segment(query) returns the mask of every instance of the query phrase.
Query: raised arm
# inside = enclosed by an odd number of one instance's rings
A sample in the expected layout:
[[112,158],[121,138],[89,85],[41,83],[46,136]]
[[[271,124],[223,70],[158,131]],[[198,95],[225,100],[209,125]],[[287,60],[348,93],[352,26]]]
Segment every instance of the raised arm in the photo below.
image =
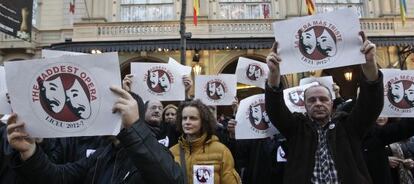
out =
[[384,94],[382,74],[378,69],[375,58],[376,46],[368,40],[362,31],[360,34],[364,41],[360,51],[365,54],[366,63],[361,65],[363,73],[363,77],[360,81],[360,92],[358,98],[349,118],[350,126],[354,129],[361,139],[364,135],[367,129],[371,127],[376,120],[380,113],[383,107],[384,101]]
[[17,115],[14,113],[8,121],[7,134],[9,145],[19,153],[14,154],[10,161],[11,166],[19,176],[24,178],[32,183],[49,183],[64,184],[81,183],[88,172],[89,167],[94,165],[98,151],[91,157],[80,160],[76,162],[62,165],[58,165],[51,162],[47,156],[40,147],[36,145],[33,139],[31,139],[24,129],[24,123],[16,123]]
[[265,101],[266,111],[268,114],[269,118],[272,123],[284,136],[288,138],[291,131],[295,130],[298,123],[292,120],[293,116],[285,104],[283,96],[283,89],[280,84],[280,72],[279,63],[282,62],[281,58],[278,56],[277,51],[278,44],[279,43],[275,42],[269,54],[266,59],[267,64],[269,68],[269,72],[265,92]]
[[148,183],[183,183],[183,175],[179,166],[174,160],[172,155],[167,148],[160,144],[158,142],[144,122],[138,113],[138,106],[136,100],[134,100],[130,94],[119,88],[111,87],[111,90],[119,95],[120,99],[115,104],[113,110],[120,113],[122,117],[122,121],[124,129],[117,136],[121,143],[128,153],[129,157],[137,168],[139,168],[145,181]]

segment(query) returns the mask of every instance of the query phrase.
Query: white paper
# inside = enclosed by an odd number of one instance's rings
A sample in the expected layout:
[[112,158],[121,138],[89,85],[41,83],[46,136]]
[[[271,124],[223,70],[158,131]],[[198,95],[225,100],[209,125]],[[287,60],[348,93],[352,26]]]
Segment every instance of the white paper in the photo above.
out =
[[303,17],[295,18],[283,21],[278,21],[273,23],[273,28],[276,40],[279,41],[278,52],[282,60],[280,67],[280,71],[282,75],[286,74],[338,67],[365,63],[365,57],[360,51],[362,40],[359,35],[360,29],[360,25],[358,16],[354,9],[341,9],[332,12]]
[[22,121],[26,123],[25,128],[31,137],[47,138],[60,137],[83,136],[116,135],[120,132],[121,120],[120,113],[112,114],[112,108],[118,96],[109,90],[109,86],[113,85],[121,87],[120,71],[118,57],[117,53],[104,53],[106,54],[52,58],[37,60],[15,61],[5,63],[7,85],[13,109],[18,115],[18,121]]
[[236,139],[257,139],[264,138],[272,136],[276,134],[276,129],[270,121],[265,108],[265,100],[264,94],[257,95],[251,96],[240,101],[239,107],[236,116],[237,125],[235,131]]
[[334,84],[332,76],[326,76],[322,77],[314,77],[302,78],[299,83],[299,85],[303,85],[308,84],[314,82],[318,82],[318,83],[323,85],[329,88],[330,91],[332,95],[332,99],[334,99],[336,98],[335,93],[333,89],[333,84]]
[[177,61],[170,57],[168,63],[170,65],[175,66],[177,70],[182,74],[180,75],[189,75],[187,76],[191,75],[192,68],[189,66],[185,66],[177,62]]
[[249,85],[251,85],[259,87],[263,89],[265,88],[265,84],[269,70],[267,64],[265,63],[250,59],[242,57],[240,57],[238,61],[238,63],[236,69],[237,82]]
[[195,99],[199,99],[207,105],[232,105],[233,101],[237,91],[236,86],[237,86],[236,77],[234,74],[221,74],[219,75],[199,75],[195,77]]
[[6,79],[5,70],[3,66],[0,66],[0,114],[10,114],[12,110],[8,99],[7,98],[7,90]]
[[132,86],[131,84],[132,91],[140,95],[145,102],[151,99],[156,99],[162,101],[180,101],[185,100],[185,88],[180,71],[174,65],[155,63],[131,63],[131,73],[134,75],[132,79]]
[[291,112],[299,112],[303,113],[306,112],[304,100],[304,91],[309,87],[313,86],[318,85],[317,81],[312,83],[300,86],[290,88],[286,89],[283,91],[284,99],[286,105]]
[[51,50],[43,49],[41,53],[43,59],[44,58],[55,58],[63,56],[70,56],[85,55],[89,55],[85,53],[75,52],[61,51],[55,50]]
[[7,122],[11,115],[10,114],[6,114],[2,116],[0,120],[2,123],[7,124]]
[[281,146],[279,146],[277,150],[277,162],[287,162],[286,156],[285,152]]
[[414,117],[414,70],[406,70],[386,69],[382,69],[384,86],[384,104],[383,109],[380,115],[382,117]]
[[214,184],[214,165],[193,165],[193,183],[196,184]]

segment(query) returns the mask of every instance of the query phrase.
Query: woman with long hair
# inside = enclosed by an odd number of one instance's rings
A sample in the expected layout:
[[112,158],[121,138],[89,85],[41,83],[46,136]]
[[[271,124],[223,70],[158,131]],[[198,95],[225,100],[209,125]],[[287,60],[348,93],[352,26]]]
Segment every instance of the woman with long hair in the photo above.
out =
[[175,161],[179,163],[183,169],[185,175],[186,183],[192,184],[199,183],[214,183],[231,184],[240,183],[240,178],[234,168],[234,160],[232,154],[226,146],[219,142],[218,138],[214,134],[216,121],[212,113],[206,105],[199,100],[195,100],[193,101],[186,101],[181,104],[177,112],[177,125],[182,134],[178,143],[170,149],[174,156]]

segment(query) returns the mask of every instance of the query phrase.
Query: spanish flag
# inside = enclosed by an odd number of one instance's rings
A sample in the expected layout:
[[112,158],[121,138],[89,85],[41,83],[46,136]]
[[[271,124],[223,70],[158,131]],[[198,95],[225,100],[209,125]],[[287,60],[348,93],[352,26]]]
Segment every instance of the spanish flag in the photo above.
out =
[[315,5],[313,0],[305,0],[307,7],[307,9],[308,15],[312,15],[315,14],[316,10],[315,9]]
[[406,1],[404,0],[400,0],[400,12],[403,26],[405,26],[406,20],[407,8]]
[[193,17],[193,21],[195,26],[197,26],[197,20],[198,20],[197,18],[199,14],[200,8],[200,1],[198,0],[193,0],[193,11],[194,9]]

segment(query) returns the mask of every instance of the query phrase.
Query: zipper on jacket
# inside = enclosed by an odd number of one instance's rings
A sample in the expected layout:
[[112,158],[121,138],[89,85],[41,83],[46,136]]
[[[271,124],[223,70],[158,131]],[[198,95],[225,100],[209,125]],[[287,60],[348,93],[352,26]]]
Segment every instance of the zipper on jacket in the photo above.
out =
[[95,183],[95,178],[97,170],[97,167],[99,162],[101,158],[99,157],[98,156],[96,163],[95,164],[94,175],[93,173],[92,183]]
[[114,163],[113,170],[111,178],[110,183],[113,183],[113,180],[116,168],[117,161],[118,155],[121,150],[118,150],[116,154]]

